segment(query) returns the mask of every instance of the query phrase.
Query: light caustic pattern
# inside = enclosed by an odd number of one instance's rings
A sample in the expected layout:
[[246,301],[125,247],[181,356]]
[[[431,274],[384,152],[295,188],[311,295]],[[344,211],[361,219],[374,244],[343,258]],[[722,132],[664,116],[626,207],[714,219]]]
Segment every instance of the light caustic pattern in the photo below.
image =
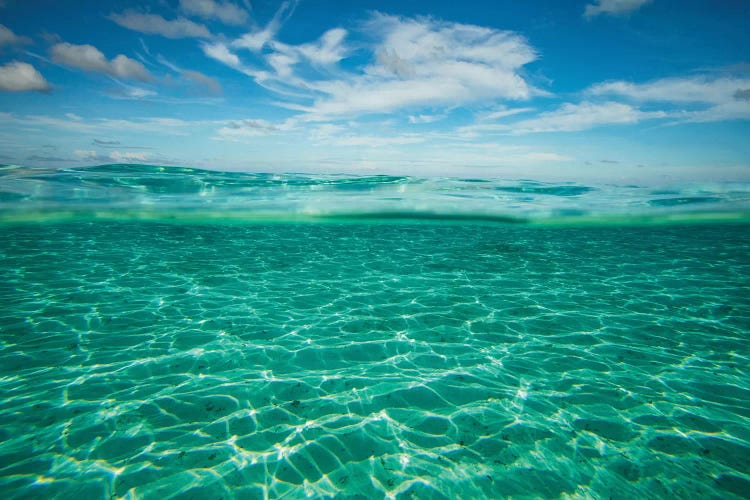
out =
[[79,223],[5,226],[0,244],[0,368],[0,488],[3,498],[184,498],[345,497],[349,498],[610,497],[734,498],[750,493],[750,226],[710,225],[644,227],[546,228],[501,225],[385,224],[173,225],[153,223]]

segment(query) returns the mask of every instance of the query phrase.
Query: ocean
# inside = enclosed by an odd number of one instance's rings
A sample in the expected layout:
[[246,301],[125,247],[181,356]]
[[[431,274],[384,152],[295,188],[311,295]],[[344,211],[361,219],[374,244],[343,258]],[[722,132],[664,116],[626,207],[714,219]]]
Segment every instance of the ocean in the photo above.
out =
[[216,172],[186,168],[109,164],[92,168],[44,169],[0,167],[0,490],[3,498],[239,498],[750,498],[750,185],[741,183],[630,186],[509,180]]

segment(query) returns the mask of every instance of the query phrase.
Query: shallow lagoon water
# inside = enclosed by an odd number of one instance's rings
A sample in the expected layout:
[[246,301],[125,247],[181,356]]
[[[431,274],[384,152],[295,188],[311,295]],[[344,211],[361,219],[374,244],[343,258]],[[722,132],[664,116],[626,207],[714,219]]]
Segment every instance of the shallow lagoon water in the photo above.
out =
[[468,181],[416,181],[406,178],[339,179],[267,176],[261,188],[228,174],[115,166],[98,169],[39,173],[14,170],[3,179],[2,239],[0,243],[0,391],[0,490],[5,498],[279,498],[478,498],[482,497],[547,498],[743,498],[750,495],[750,229],[744,213],[747,197],[737,185],[691,191]]

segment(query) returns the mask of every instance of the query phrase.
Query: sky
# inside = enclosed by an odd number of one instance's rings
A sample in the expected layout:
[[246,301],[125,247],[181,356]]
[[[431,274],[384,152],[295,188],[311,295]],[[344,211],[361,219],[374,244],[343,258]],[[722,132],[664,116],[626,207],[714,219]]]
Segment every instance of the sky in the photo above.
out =
[[750,181],[750,2],[743,0],[433,0],[429,1],[251,0],[0,0],[0,164],[67,167],[111,163],[138,163],[259,172],[309,172],[490,177],[583,181],[591,179],[615,182]]

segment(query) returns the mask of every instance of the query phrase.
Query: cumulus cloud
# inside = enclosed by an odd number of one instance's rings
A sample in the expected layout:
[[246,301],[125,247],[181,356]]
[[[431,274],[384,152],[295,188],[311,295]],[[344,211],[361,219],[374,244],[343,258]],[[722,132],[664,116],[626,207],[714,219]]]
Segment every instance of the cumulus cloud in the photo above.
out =
[[63,65],[80,69],[87,71],[101,73],[122,78],[134,79],[144,81],[149,81],[154,79],[142,64],[121,54],[109,61],[102,52],[92,45],[76,45],[68,43],[60,43],[55,45],[49,50],[53,61]]
[[108,17],[113,21],[124,28],[148,34],[157,34],[165,37],[174,39],[185,38],[209,38],[211,35],[206,27],[182,17],[172,20],[168,20],[158,15],[152,14],[145,14],[132,11],[128,11],[118,14],[113,14]]
[[242,25],[248,21],[248,13],[240,7],[230,2],[225,1],[203,0],[180,0],[180,9],[187,14],[201,17],[205,19],[215,19],[229,25]]
[[0,46],[7,45],[17,45],[30,43],[31,41],[28,37],[18,36],[5,26],[0,23]]
[[31,64],[15,61],[0,66],[0,91],[20,92],[25,91],[47,91],[51,88],[49,84],[39,72]]
[[627,15],[637,10],[652,0],[596,0],[592,3],[585,6],[584,17],[589,19],[599,15],[605,15],[618,16]]

